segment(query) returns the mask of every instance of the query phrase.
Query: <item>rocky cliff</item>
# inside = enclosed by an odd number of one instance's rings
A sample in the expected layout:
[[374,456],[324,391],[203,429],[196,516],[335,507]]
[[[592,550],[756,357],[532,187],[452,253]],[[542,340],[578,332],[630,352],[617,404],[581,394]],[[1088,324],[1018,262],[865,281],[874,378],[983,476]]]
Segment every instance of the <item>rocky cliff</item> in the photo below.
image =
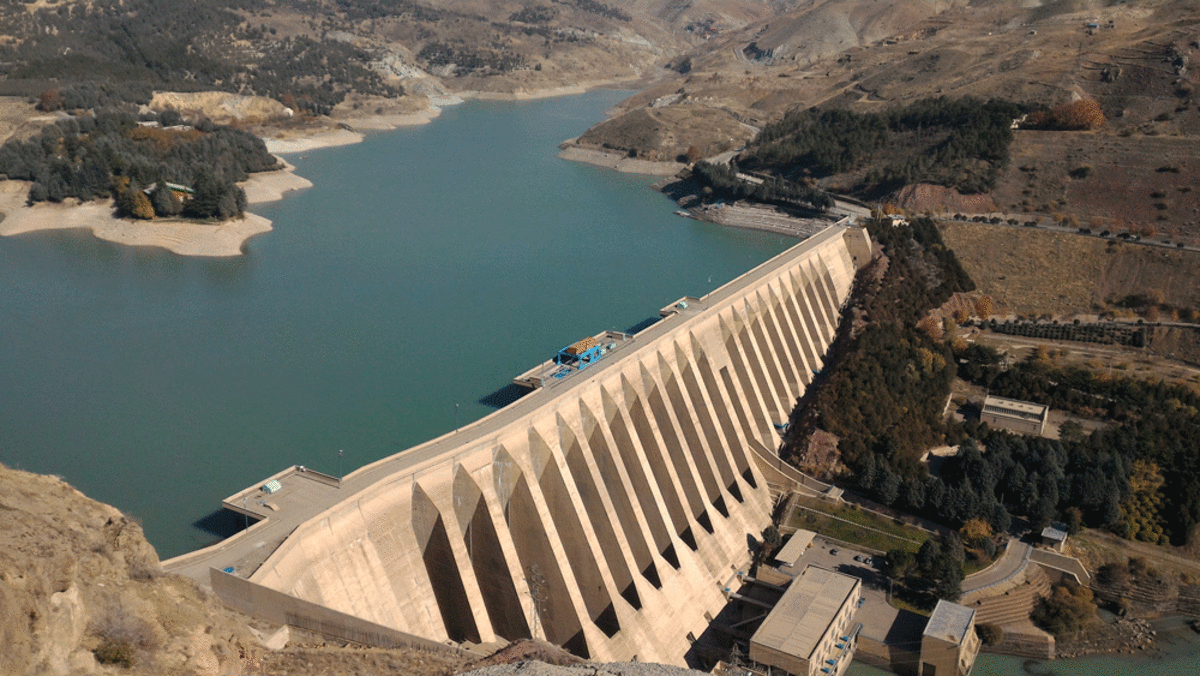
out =
[[91,500],[60,479],[0,467],[0,639],[0,675],[103,673],[111,665],[131,674],[240,674],[252,671],[259,649],[248,627],[188,580],[160,574],[158,556],[145,539],[139,525],[112,507]]

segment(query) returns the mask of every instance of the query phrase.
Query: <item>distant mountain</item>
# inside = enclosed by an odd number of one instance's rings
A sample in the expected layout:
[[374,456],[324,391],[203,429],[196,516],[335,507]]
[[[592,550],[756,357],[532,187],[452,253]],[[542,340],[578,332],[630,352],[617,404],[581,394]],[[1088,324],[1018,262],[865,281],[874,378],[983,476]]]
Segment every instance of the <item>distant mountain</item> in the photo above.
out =
[[534,2],[493,2],[481,0],[127,0],[116,4],[87,0],[0,1],[0,91],[32,97],[47,89],[80,82],[121,84],[121,96],[144,99],[147,90],[216,90],[268,96],[302,109],[325,114],[349,93],[396,98],[407,89],[424,94],[468,90],[518,92],[647,78],[682,50],[699,49],[720,36],[771,16],[794,3],[762,0],[644,0],[606,3],[599,0],[542,0]]

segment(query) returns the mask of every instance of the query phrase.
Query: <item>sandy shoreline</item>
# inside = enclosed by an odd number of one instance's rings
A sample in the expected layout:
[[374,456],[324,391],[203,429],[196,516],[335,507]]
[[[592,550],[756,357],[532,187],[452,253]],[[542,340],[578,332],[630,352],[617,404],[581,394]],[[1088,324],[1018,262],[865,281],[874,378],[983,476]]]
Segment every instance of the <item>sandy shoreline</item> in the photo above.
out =
[[246,194],[248,204],[258,204],[272,202],[281,200],[286,193],[311,187],[313,183],[307,179],[294,173],[295,167],[281,158],[284,170],[251,174],[248,179],[240,184]]
[[181,255],[216,257],[235,256],[243,253],[243,245],[248,238],[273,229],[270,220],[248,212],[244,218],[209,224],[177,220],[138,222],[114,217],[111,199],[80,204],[60,204],[42,203],[26,207],[29,182],[11,180],[0,182],[0,211],[5,215],[0,224],[0,236],[11,236],[29,232],[78,228],[90,229],[97,238],[125,245],[161,247]]
[[343,119],[338,122],[342,128],[292,136],[263,136],[268,152],[277,155],[300,153],[322,148],[335,147],[360,143],[366,137],[361,131],[382,131],[429,123],[440,115],[441,107],[432,106],[413,113],[377,115]]

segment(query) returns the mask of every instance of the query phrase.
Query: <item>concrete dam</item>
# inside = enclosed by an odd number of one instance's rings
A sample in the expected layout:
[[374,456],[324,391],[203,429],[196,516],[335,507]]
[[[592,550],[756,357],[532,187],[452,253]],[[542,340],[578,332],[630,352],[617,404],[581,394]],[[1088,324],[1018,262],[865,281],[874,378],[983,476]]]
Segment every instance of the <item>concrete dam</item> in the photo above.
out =
[[395,632],[441,643],[482,644],[533,636],[564,646],[575,654],[603,661],[631,660],[682,664],[691,637],[699,636],[726,602],[724,589],[750,558],[752,541],[770,521],[777,430],[822,365],[857,269],[869,261],[872,246],[864,229],[831,226],[702,298],[686,298],[660,311],[664,318],[635,335],[615,334],[601,338],[607,354],[585,368],[539,379],[540,388],[467,427],[359,469],[341,481],[297,466],[225,500],[226,507],[260,520],[250,528],[212,547],[166,561],[165,568],[210,583],[225,602],[248,612],[311,628],[338,627],[374,636]]

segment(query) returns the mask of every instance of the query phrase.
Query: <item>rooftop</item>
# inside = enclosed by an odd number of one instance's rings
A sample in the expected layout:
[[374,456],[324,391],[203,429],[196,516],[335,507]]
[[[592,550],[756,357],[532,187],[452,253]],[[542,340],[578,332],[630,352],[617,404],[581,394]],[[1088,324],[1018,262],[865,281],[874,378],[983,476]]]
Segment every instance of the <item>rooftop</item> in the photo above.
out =
[[794,566],[803,555],[809,545],[813,540],[816,534],[811,531],[801,529],[796,531],[780,551],[776,553],[774,558],[778,561],[789,566]]
[[791,584],[751,639],[751,642],[792,655],[809,658],[842,607],[861,583],[858,579],[829,570],[809,565]]
[[975,611],[965,606],[943,600],[939,600],[924,630],[924,635],[959,644],[963,641],[974,617]]
[[1009,399],[987,395],[984,402],[983,411],[1003,415],[1013,415],[1024,418],[1031,417],[1041,418],[1047,411],[1046,406],[1029,402]]
[[1041,537],[1061,542],[1066,540],[1068,536],[1064,526],[1056,523],[1044,528]]

